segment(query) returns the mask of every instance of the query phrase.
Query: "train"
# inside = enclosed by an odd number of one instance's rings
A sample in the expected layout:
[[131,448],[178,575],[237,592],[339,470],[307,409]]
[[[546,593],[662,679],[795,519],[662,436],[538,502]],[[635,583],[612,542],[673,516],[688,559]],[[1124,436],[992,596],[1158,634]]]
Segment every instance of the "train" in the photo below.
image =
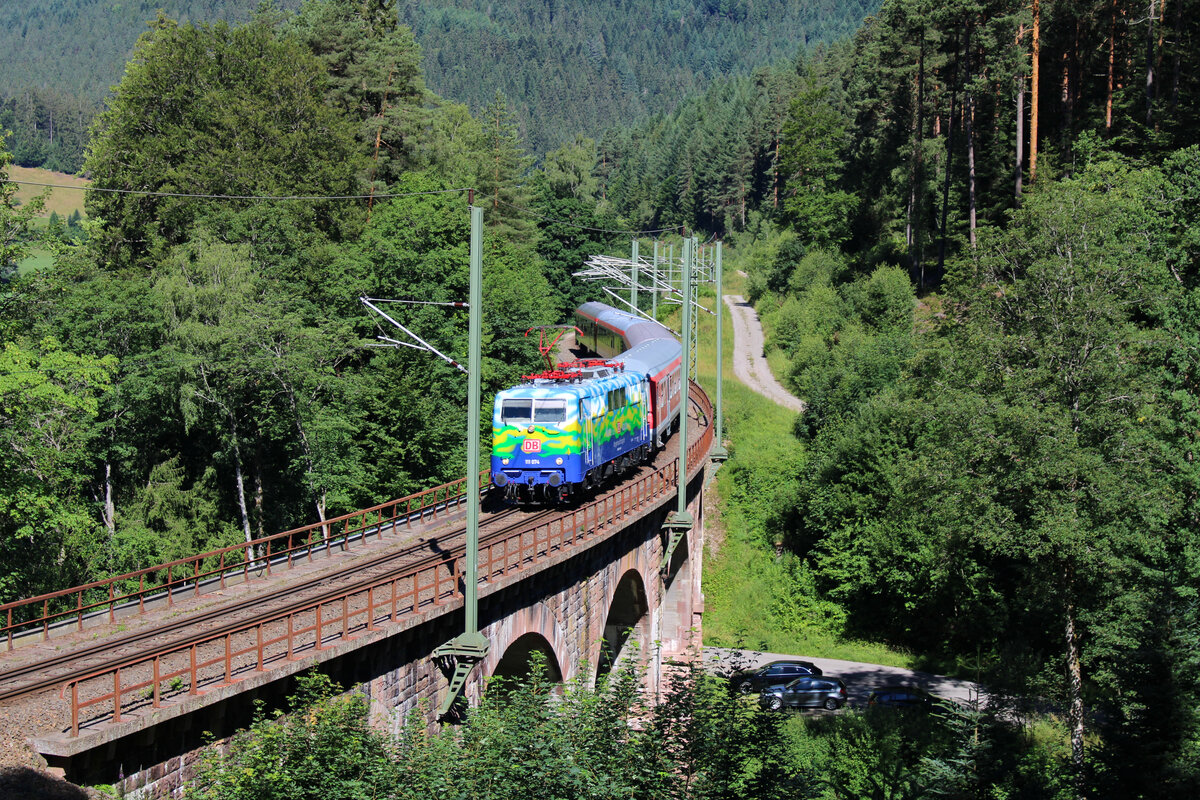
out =
[[682,346],[670,330],[657,322],[593,301],[575,309],[576,343],[597,356],[558,364],[554,369],[524,377],[523,383],[497,393],[493,410],[492,484],[511,502],[560,502],[579,496],[645,462],[661,449],[678,423],[682,398]]

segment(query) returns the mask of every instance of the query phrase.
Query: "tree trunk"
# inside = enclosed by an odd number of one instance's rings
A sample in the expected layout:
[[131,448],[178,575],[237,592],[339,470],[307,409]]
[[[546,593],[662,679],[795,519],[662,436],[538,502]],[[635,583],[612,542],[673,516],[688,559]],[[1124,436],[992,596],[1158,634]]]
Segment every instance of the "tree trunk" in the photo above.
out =
[[1146,50],[1146,66],[1145,95],[1146,109],[1145,121],[1148,127],[1153,124],[1153,97],[1155,85],[1155,47],[1154,26],[1156,19],[1156,0],[1150,0],[1147,24]]
[[969,215],[969,239],[972,250],[976,249],[977,221],[977,199],[974,119],[975,106],[973,96],[968,92],[966,107],[966,132],[968,147],[968,193]]
[[1105,118],[1106,132],[1111,134],[1113,119],[1113,109],[1115,82],[1115,43],[1117,8],[1118,0],[1113,0],[1110,15],[1108,50],[1108,61],[1106,95],[1106,114]]
[[[326,503],[327,491],[325,487],[318,488],[314,483],[315,463],[312,446],[299,411],[296,395],[292,384],[276,373],[276,378],[287,397],[298,437],[305,457],[309,487],[314,492],[314,500],[319,522],[324,523],[326,519]],[[323,538],[327,541],[330,533],[328,526],[322,525]]]
[[[1024,165],[1025,105],[1025,96],[1026,78],[1018,69],[1017,80],[1016,119],[1016,150],[1014,176],[1015,190],[1014,188],[1015,205],[1019,208],[1021,203]],[[1025,32],[1023,24],[1018,27],[1016,39],[1016,44],[1019,51]]]
[[[775,150],[773,165],[773,189],[774,193],[773,208],[778,211],[779,205],[779,165],[781,138],[781,131],[776,131]],[[1176,63],[1178,72],[1178,57]],[[1177,78],[1176,83],[1179,83]]]
[[115,504],[113,498],[112,463],[106,458],[105,465],[104,511],[103,509],[104,523],[111,543],[115,535]]
[[1074,601],[1074,568],[1068,564],[1064,578],[1067,602],[1065,612],[1065,637],[1067,666],[1068,722],[1070,734],[1072,764],[1075,775],[1076,795],[1079,800],[1084,800],[1083,784],[1084,772],[1084,707],[1082,694],[1081,651],[1077,626],[1077,611]]
[[968,172],[969,239],[972,251],[976,248],[976,181],[974,135],[974,104],[973,95],[970,86],[972,80],[971,61],[971,44],[972,24],[968,23],[965,35],[966,40],[965,55],[966,62],[964,119],[967,140]]
[[919,288],[924,290],[924,275],[921,261],[920,230],[921,221],[919,187],[923,174],[921,139],[923,133],[925,36],[922,29],[919,48],[916,81],[916,106],[914,113],[912,140],[912,168],[910,172],[910,192],[906,238],[909,248],[910,262],[917,278]]
[[1072,162],[1071,150],[1073,122],[1073,111],[1071,102],[1070,57],[1068,50],[1064,50],[1061,60],[1060,103],[1062,110],[1061,141],[1064,164],[1068,164]]
[[[1158,29],[1155,66],[1155,70],[1156,74],[1162,74],[1162,64],[1166,11],[1166,4],[1167,0],[1160,0],[1159,5]],[[1161,98],[1161,81],[1157,81],[1155,88],[1155,99]]]
[[1174,59],[1170,105],[1173,112],[1178,106],[1181,69],[1182,48],[1180,40],[1183,36],[1182,27],[1182,18],[1183,4],[1181,0],[1176,5],[1174,20]]
[[242,458],[240,452],[240,445],[236,422],[230,413],[231,432],[235,462],[235,478],[237,499],[245,540],[248,544],[247,551],[247,559],[252,561],[255,557],[254,547],[248,545],[253,539],[245,492],[245,484]]
[[378,116],[379,123],[377,127],[375,139],[370,181],[370,188],[368,202],[367,225],[370,222],[372,210],[379,153],[381,147],[382,131],[384,124],[384,116],[388,108],[388,94],[392,83],[395,67],[394,63],[390,68]]
[[1033,19],[1032,36],[1031,71],[1030,154],[1030,183],[1035,182],[1036,174],[1039,130],[1040,60],[1040,0],[1032,0]]
[[255,525],[258,538],[263,538],[265,534],[264,529],[264,484],[262,470],[262,461],[261,444],[256,443],[254,464],[255,468],[255,488],[254,492],[255,512]]
[[947,242],[948,210],[953,158],[955,109],[957,101],[957,91],[959,83],[959,58],[960,52],[956,34],[955,53],[955,73],[951,90],[951,101],[946,134],[946,158],[940,226],[940,233],[938,251],[938,269],[940,273],[944,268]]

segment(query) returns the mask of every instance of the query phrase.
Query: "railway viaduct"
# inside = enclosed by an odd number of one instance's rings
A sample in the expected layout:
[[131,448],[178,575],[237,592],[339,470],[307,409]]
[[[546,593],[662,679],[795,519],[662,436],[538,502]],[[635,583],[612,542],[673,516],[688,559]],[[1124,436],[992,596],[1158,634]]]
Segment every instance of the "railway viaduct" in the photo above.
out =
[[[455,666],[433,656],[436,648],[461,632],[463,626],[461,493],[443,492],[411,498],[270,538],[254,554],[235,547],[162,566],[116,581],[68,590],[34,604],[5,606],[7,651],[0,654],[0,716],[29,721],[23,734],[49,765],[76,783],[117,783],[127,797],[177,796],[207,740],[225,737],[249,722],[256,700],[278,708],[294,688],[296,675],[314,666],[367,697],[375,725],[396,731],[413,712],[430,721]],[[646,692],[657,692],[665,663],[698,648],[704,604],[700,581],[704,534],[704,488],[713,436],[711,403],[698,385],[692,383],[687,465],[688,509],[696,524],[679,540],[663,531],[677,498],[677,447],[667,447],[658,460],[588,503],[555,511],[485,514],[479,550],[479,625],[489,642],[488,656],[472,671],[465,694],[477,703],[490,676],[523,674],[533,652],[543,653],[552,679],[593,681],[625,657],[644,665]]]

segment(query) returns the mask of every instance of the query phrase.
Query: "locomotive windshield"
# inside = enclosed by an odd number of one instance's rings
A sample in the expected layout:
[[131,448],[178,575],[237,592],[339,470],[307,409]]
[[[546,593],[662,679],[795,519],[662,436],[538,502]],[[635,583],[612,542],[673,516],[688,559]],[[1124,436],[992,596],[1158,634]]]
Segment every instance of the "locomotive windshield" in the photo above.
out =
[[502,418],[504,423],[510,425],[527,425],[531,423],[532,419],[532,411],[533,401],[530,399],[521,399],[517,400],[505,400],[502,407]]
[[565,421],[566,415],[566,405],[565,401],[557,400],[537,400],[535,404],[534,419],[535,423],[552,424],[561,423]]
[[504,401],[502,407],[502,420],[506,425],[525,426],[532,424],[556,424],[564,422],[566,418],[566,401],[560,400],[536,399],[514,399]]

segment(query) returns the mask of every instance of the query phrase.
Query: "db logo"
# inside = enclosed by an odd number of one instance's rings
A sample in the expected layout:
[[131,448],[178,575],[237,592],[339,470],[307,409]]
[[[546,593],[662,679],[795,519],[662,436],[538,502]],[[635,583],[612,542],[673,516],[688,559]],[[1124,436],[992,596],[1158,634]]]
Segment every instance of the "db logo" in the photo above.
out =
[[525,453],[535,453],[540,452],[541,446],[541,441],[537,439],[525,439],[522,443],[522,451]]

